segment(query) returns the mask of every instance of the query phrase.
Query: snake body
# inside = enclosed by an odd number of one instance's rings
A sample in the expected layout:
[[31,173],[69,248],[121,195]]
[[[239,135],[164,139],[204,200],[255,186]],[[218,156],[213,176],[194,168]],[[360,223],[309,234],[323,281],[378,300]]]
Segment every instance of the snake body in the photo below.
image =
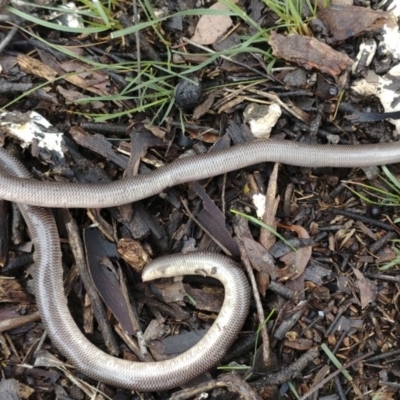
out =
[[179,159],[167,165],[152,172],[104,184],[83,184],[44,182],[40,182],[30,179],[22,179],[6,174],[0,174],[0,198],[19,203],[23,203],[43,207],[54,207],[67,208],[71,207],[94,208],[110,207],[134,202],[159,193],[168,188],[179,184],[211,177],[239,169],[262,162],[269,161],[304,167],[363,167],[400,162],[400,142],[369,145],[346,145],[340,146],[299,143],[282,140],[259,140],[235,146],[224,150]]
[[194,253],[183,256],[173,256],[161,257],[147,266],[143,272],[143,280],[190,274],[198,274],[218,278],[225,286],[225,299],[219,315],[211,328],[198,344],[178,357],[167,361],[147,363],[135,363],[113,357],[101,351],[87,340],[76,325],[67,307],[67,301],[63,289],[61,254],[57,229],[52,212],[46,207],[106,207],[129,203],[154,195],[173,185],[214,176],[265,161],[274,161],[294,165],[310,167],[363,167],[400,162],[400,142],[374,145],[336,146],[313,145],[274,140],[264,140],[236,146],[226,150],[181,159],[150,173],[106,184],[85,185],[81,184],[39,182],[34,180],[22,164],[4,150],[0,148],[0,198],[17,202],[26,221],[35,247],[35,262],[36,266],[35,291],[39,311],[50,338],[67,359],[81,371],[94,379],[117,386],[142,391],[153,391],[173,388],[206,371],[217,363],[229,348],[242,326],[248,312],[250,292],[246,278],[240,268],[224,256],[206,253]]

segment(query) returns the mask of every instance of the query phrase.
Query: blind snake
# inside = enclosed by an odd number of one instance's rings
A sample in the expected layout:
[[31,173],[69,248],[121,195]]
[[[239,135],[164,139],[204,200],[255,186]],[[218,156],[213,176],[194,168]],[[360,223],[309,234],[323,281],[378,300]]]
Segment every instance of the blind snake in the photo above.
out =
[[52,212],[46,207],[106,207],[129,203],[157,194],[169,187],[182,183],[211,177],[265,161],[272,161],[307,167],[364,167],[400,162],[400,142],[369,145],[339,146],[305,144],[276,140],[261,140],[235,146],[229,149],[176,160],[172,163],[150,173],[106,184],[80,184],[43,182],[35,181],[20,162],[0,148],[0,198],[17,202],[26,221],[35,247],[35,291],[38,307],[49,336],[56,346],[78,370],[97,380],[117,386],[142,391],[153,391],[169,389],[184,383],[215,365],[229,348],[243,325],[249,307],[250,291],[245,275],[235,263],[221,255],[197,252],[186,255],[175,255],[159,258],[144,268],[142,277],[145,281],[165,277],[190,274],[197,274],[215,277],[221,281],[225,288],[225,299],[218,317],[208,332],[197,345],[174,359],[152,363],[135,363],[113,357],[101,351],[85,338],[75,323],[69,311],[63,289],[61,253],[57,229]]

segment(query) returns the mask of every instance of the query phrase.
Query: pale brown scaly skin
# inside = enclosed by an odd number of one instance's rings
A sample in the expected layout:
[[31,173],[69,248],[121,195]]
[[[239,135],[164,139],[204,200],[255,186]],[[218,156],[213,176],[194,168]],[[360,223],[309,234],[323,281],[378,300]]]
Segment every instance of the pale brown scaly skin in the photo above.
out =
[[[87,340],[75,323],[69,311],[63,285],[63,272],[59,239],[54,217],[50,209],[18,203],[29,229],[35,249],[35,294],[38,307],[47,332],[54,344],[77,369],[92,378],[115,386],[142,391],[154,391],[170,389],[180,385],[208,370],[219,362],[235,340],[247,316],[250,302],[250,289],[244,273],[232,260],[219,254],[196,252],[185,255],[173,255],[159,258],[146,266],[142,274],[143,281],[188,274],[210,276],[221,281],[225,289],[225,297],[223,305],[217,318],[205,336],[193,347],[176,358],[160,362],[132,362],[111,356],[102,351]],[[0,169],[7,174],[32,179],[22,164],[4,151],[0,151]]]
[[[282,140],[258,140],[251,142],[231,147],[227,149],[176,160],[170,164],[145,174],[104,184],[85,184],[42,182],[31,179],[20,179],[4,174],[4,169],[0,169],[0,198],[11,201],[43,207],[64,207],[99,208],[110,207],[134,202],[159,193],[167,188],[178,184],[211,177],[239,169],[265,161],[279,162],[291,165],[307,167],[363,167],[390,164],[400,162],[400,142],[365,145],[326,145],[299,143]],[[0,157],[4,157],[4,150],[0,150]]]
[[214,176],[265,161],[272,161],[307,167],[363,167],[400,162],[400,142],[383,144],[346,146],[313,145],[274,140],[260,140],[219,151],[178,160],[151,173],[102,185],[39,182],[34,180],[20,162],[0,148],[0,198],[17,202],[27,223],[35,248],[36,275],[35,280],[35,292],[40,314],[50,337],[59,350],[81,371],[94,379],[117,386],[142,391],[152,391],[168,389],[180,385],[214,366],[230,347],[241,328],[248,312],[250,297],[250,289],[244,274],[233,262],[224,256],[208,253],[195,253],[162,257],[147,266],[143,272],[143,279],[148,280],[177,275],[196,274],[211,276],[221,281],[225,288],[225,300],[218,317],[212,327],[199,343],[185,353],[171,360],[153,363],[135,363],[113,357],[101,351],[86,339],[74,322],[67,307],[67,300],[63,290],[61,254],[57,228],[51,211],[45,207],[81,207],[94,208],[114,206],[139,200],[159,193],[166,188],[182,183]]

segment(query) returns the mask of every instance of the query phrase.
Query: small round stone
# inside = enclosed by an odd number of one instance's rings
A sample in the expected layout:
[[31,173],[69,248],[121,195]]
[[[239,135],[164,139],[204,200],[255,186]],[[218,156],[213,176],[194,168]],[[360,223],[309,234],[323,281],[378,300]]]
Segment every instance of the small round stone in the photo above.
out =
[[176,106],[184,111],[190,110],[198,106],[202,99],[203,91],[202,86],[199,79],[195,77],[191,77],[189,81],[185,79],[180,80],[175,89],[174,95],[175,101]]

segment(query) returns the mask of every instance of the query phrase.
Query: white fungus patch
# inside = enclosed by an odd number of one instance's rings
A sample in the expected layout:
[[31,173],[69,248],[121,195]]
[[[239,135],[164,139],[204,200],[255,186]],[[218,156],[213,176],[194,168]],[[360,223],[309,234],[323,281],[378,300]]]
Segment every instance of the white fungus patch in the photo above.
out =
[[383,54],[392,56],[394,60],[400,60],[400,45],[399,47],[400,39],[400,33],[398,25],[394,26],[389,26],[385,24],[382,30],[382,40],[379,45],[380,52]]
[[[352,86],[352,90],[358,94],[364,97],[374,96],[378,97],[386,113],[387,112],[400,111],[400,93],[398,89],[400,82],[400,64],[397,64],[385,75],[381,77],[377,75],[372,71],[368,71],[366,78],[356,81]],[[388,121],[394,125],[396,129],[394,133],[400,136],[400,120],[394,120],[388,119]]]
[[265,212],[266,206],[266,196],[262,194],[256,194],[252,196],[253,203],[256,208],[256,213],[258,218],[263,218]]
[[357,54],[355,63],[352,66],[352,73],[356,75],[360,62],[362,65],[362,67],[366,67],[370,65],[376,53],[377,48],[377,44],[375,40],[367,38],[369,39],[362,39],[359,48],[358,54]]
[[391,55],[394,60],[400,60],[400,33],[399,26],[396,22],[400,17],[400,0],[393,0],[388,8],[388,12],[389,10],[393,16],[394,21],[389,20],[387,24],[385,24],[381,30],[382,36],[382,40],[379,44],[380,53],[388,56]]
[[63,133],[58,132],[45,118],[36,112],[32,111],[27,113],[9,112],[0,113],[0,125],[7,130],[9,134],[19,139],[22,143],[22,147],[26,147],[32,144],[33,140],[37,141],[39,147],[52,151],[57,152],[59,157],[63,158],[62,145],[62,141]]

